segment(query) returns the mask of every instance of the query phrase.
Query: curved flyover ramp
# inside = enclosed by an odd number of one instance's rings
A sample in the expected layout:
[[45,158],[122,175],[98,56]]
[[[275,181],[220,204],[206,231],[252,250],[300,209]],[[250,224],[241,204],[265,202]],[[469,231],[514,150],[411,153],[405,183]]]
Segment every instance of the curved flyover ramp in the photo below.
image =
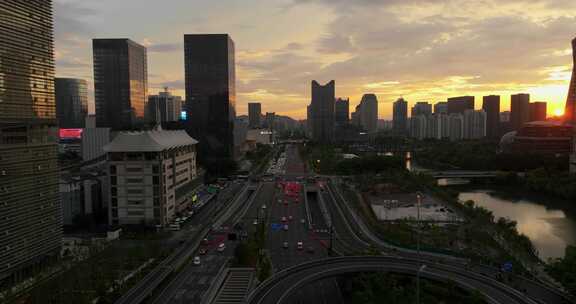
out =
[[[251,304],[277,303],[279,304],[288,303],[290,295],[303,286],[311,282],[350,273],[381,271],[416,275],[421,263],[417,260],[394,257],[372,256],[352,256],[346,257],[330,258],[308,262],[280,271],[261,284],[249,294],[246,303]],[[520,292],[497,281],[487,277],[469,272],[461,268],[440,264],[427,264],[426,269],[420,273],[421,277],[437,280],[451,280],[463,288],[469,290],[477,290],[485,296],[487,302],[493,304],[537,304],[535,302]]]

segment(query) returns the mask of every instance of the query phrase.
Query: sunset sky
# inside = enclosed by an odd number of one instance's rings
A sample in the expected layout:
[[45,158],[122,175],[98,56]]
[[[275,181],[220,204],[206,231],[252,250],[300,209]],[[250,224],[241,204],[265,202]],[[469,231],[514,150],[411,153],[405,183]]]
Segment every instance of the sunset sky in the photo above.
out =
[[93,99],[91,38],[129,38],[148,47],[149,93],[156,93],[166,85],[184,98],[183,33],[229,33],[236,44],[237,114],[246,114],[248,101],[262,102],[262,111],[271,111],[301,119],[306,117],[305,105],[309,104],[311,79],[324,83],[332,79],[336,80],[336,96],[351,97],[351,111],[363,93],[377,93],[380,118],[391,119],[393,101],[402,96],[412,104],[418,101],[438,102],[452,96],[476,95],[476,108],[481,108],[481,96],[491,94],[502,95],[502,111],[509,108],[509,95],[521,92],[531,93],[531,101],[547,101],[549,116],[564,108],[572,63],[570,41],[576,34],[576,0],[165,0],[55,0],[56,56],[56,76],[61,77],[79,77],[90,81],[90,104]]

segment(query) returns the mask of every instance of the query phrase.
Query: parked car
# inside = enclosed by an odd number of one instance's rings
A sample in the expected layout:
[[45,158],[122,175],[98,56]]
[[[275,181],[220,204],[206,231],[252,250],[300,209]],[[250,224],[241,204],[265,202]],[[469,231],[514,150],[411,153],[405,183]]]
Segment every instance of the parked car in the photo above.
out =
[[303,248],[303,242],[299,241],[298,243],[297,241],[297,248],[298,250],[302,250]]
[[287,224],[286,223],[283,227],[284,232],[285,231],[288,231],[288,227],[289,228]]
[[207,253],[207,249],[203,248],[202,247],[199,251],[200,256],[201,255],[205,255]]
[[199,265],[201,264],[200,259],[200,257],[199,256],[195,256],[193,262],[194,265]]
[[285,248],[285,249],[289,247],[289,246],[288,242],[283,242],[283,248]]

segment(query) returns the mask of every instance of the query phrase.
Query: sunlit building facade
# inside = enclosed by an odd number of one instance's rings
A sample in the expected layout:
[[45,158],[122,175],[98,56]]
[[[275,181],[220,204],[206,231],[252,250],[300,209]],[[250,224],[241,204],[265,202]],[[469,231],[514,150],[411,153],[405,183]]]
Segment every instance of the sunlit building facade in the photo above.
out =
[[122,130],[137,129],[145,123],[145,105],[147,101],[147,55],[146,48],[128,39],[93,39],[94,85],[96,121],[97,127],[106,127],[116,130]]
[[11,0],[0,2],[1,27],[0,34],[0,285],[18,282],[35,272],[48,261],[57,257],[60,251],[62,234],[62,213],[58,182],[59,171],[57,160],[57,121],[54,90],[53,30],[52,0]]

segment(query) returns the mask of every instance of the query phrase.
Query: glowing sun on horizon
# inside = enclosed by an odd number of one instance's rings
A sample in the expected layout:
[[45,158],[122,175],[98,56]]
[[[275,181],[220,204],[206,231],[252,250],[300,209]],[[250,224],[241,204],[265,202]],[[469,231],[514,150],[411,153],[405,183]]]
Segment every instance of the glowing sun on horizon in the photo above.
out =
[[560,109],[555,109],[554,111],[554,115],[557,116],[562,116],[564,114],[564,110],[559,108]]

